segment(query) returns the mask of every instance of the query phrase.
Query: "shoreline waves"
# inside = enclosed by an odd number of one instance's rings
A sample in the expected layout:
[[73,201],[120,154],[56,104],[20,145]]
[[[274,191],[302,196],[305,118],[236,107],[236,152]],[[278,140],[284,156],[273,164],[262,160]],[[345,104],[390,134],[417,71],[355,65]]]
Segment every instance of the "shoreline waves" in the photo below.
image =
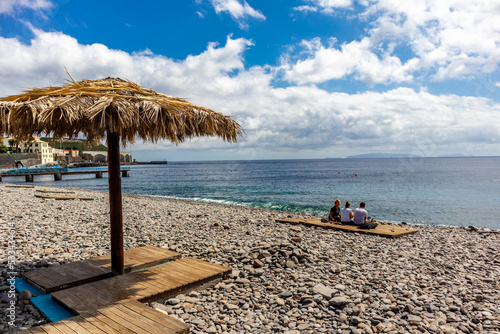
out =
[[[153,307],[190,324],[192,333],[420,333],[500,333],[500,231],[481,228],[420,225],[412,225],[419,233],[396,239],[278,223],[276,219],[304,217],[292,213],[211,202],[174,199],[165,197],[123,194],[124,245],[126,249],[147,245],[155,245],[179,252],[185,257],[194,257],[234,268],[231,276],[204,287],[149,303]],[[8,294],[8,233],[12,228],[15,232],[15,271],[20,273],[42,267],[58,265],[109,253],[109,202],[107,193],[73,188],[74,196],[93,197],[93,201],[66,201],[46,200],[34,197],[36,190],[62,190],[38,185],[34,188],[13,188],[0,184],[0,209],[1,253],[0,307],[1,311],[0,332],[12,332],[44,322],[43,316],[23,297],[17,294],[15,326],[10,326],[6,317],[10,300]]]

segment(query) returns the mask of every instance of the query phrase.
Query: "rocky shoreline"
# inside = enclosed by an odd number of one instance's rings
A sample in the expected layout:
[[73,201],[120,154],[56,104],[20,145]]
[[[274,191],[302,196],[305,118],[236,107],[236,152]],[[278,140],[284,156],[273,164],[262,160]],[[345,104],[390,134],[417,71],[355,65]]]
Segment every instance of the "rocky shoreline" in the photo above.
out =
[[[275,219],[299,217],[289,213],[220,204],[132,195],[123,195],[124,241],[126,249],[146,245],[156,245],[180,252],[185,257],[194,257],[234,268],[231,276],[209,285],[150,303],[154,307],[191,325],[191,333],[500,333],[500,233],[479,228],[416,226],[417,234],[395,239],[278,223]],[[0,183],[0,228],[2,232],[0,296],[1,319],[0,332],[12,332],[45,322],[38,311],[30,304],[28,296],[17,296],[15,327],[8,325],[8,234],[14,228],[16,271],[21,272],[45,266],[52,266],[109,253],[109,209],[108,194],[72,188],[76,196],[93,197],[93,201],[56,201],[34,197],[36,190],[53,188],[38,186],[34,188],[12,188]]]

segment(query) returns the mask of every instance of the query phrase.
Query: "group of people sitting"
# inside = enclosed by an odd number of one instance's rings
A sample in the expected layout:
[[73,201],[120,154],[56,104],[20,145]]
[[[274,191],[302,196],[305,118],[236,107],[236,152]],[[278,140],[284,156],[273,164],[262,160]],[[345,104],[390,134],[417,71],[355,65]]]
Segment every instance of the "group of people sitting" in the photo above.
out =
[[334,206],[330,210],[329,217],[329,221],[333,223],[340,223],[346,225],[353,225],[360,226],[364,224],[371,224],[370,219],[368,216],[368,213],[365,209],[365,203],[361,202],[358,208],[353,211],[350,207],[350,202],[346,201],[344,208],[340,209],[340,205],[341,203],[340,199],[336,199]]

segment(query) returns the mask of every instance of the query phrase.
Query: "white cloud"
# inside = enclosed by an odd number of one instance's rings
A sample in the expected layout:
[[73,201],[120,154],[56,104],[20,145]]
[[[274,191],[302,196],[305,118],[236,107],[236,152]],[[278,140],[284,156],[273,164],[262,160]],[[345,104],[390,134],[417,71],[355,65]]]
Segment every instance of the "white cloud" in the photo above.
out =
[[306,5],[302,5],[304,6],[298,6],[293,8],[294,10],[307,13],[308,12],[317,12],[318,10],[318,8],[314,6]]
[[319,39],[311,41],[304,41],[303,44],[312,56],[304,60],[299,60],[293,64],[285,61],[284,68],[286,69],[285,78],[298,84],[319,83],[334,79],[340,79],[352,74],[359,80],[372,84],[376,83],[399,82],[411,81],[412,77],[408,72],[413,67],[414,60],[402,65],[400,59],[387,53],[380,57],[370,50],[374,49],[369,38],[365,38],[360,41],[355,41],[343,44],[339,49],[334,46],[325,47],[319,43]]
[[33,10],[48,9],[54,7],[50,0],[0,0],[0,14],[4,13],[7,14],[11,14],[17,9],[28,8]]
[[352,0],[306,0],[304,1],[310,5],[306,5],[294,7],[294,10],[298,11],[307,12],[317,12],[319,11],[329,15],[333,14],[337,8],[347,8],[352,6]]
[[241,3],[240,0],[210,0],[217,14],[222,12],[226,12],[230,14],[232,18],[239,22],[240,28],[246,28],[248,25],[243,21],[247,17],[252,17],[261,20],[265,20],[266,18],[261,12],[253,8],[244,0]]
[[[177,147],[165,142],[154,144],[137,143],[131,148],[133,152],[150,152],[142,159],[159,160],[154,157],[173,159],[216,159],[341,157],[359,153],[374,152],[414,153],[429,156],[458,152],[491,155],[500,154],[500,127],[496,126],[500,105],[489,99],[454,95],[434,95],[423,90],[419,92],[408,88],[398,88],[383,92],[368,92],[352,94],[325,91],[314,86],[292,86],[281,88],[272,87],[276,69],[268,67],[244,68],[244,51],[252,45],[247,39],[229,37],[224,45],[209,44],[204,52],[181,60],[175,60],[154,54],[148,50],[131,54],[118,50],[113,50],[101,44],[83,45],[70,36],[60,33],[35,30],[33,39],[28,46],[15,39],[0,38],[0,96],[17,93],[24,88],[61,84],[66,75],[64,71],[65,66],[76,80],[115,76],[129,79],[139,84],[165,94],[182,97],[192,102],[234,117],[245,128],[246,134],[237,144],[224,143],[217,139],[199,138],[183,143]],[[322,46],[311,43],[311,52],[320,52],[315,49]]]
[[500,22],[498,18],[500,14],[500,6],[493,1],[481,0],[470,1],[466,0],[444,0],[440,1],[422,0],[410,1],[381,0],[370,3],[362,17],[368,18],[376,18],[370,33],[370,37],[374,42],[394,40],[401,45],[409,45],[417,59],[419,68],[425,70],[430,70],[435,68],[434,79],[439,80],[462,78],[481,74],[491,73],[497,69],[500,62]]
[[[298,83],[318,83],[341,78],[351,74],[357,79],[370,83],[380,83],[403,82],[424,74],[424,78],[431,78],[438,81],[476,77],[480,75],[490,74],[497,70],[500,60],[500,6],[493,1],[481,0],[470,1],[466,0],[420,0],[410,1],[388,0],[367,0],[359,3],[366,8],[359,16],[359,20],[369,22],[367,32],[356,40],[344,42],[340,48],[330,47],[319,48],[306,59],[290,61],[293,57],[288,57],[286,78]],[[342,2],[334,1],[308,0],[309,5],[295,8],[302,11],[321,11],[330,15],[334,8],[344,5],[349,7],[349,1]],[[406,53],[401,53],[401,48],[407,49]],[[399,47],[399,52],[393,51]]]

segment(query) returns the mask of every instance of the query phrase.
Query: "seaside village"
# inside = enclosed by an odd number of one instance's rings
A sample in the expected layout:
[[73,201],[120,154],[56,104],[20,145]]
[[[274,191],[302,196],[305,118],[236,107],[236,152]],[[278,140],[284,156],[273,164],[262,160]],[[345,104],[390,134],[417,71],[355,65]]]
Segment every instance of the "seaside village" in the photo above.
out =
[[[67,167],[85,167],[106,165],[107,161],[107,149],[105,145],[88,143],[85,139],[61,139],[32,137],[26,141],[21,141],[12,137],[4,138],[0,141],[0,168],[7,169],[29,167],[40,167],[53,166],[57,165]],[[120,162],[123,164],[129,164],[133,163],[131,152],[120,152]]]

